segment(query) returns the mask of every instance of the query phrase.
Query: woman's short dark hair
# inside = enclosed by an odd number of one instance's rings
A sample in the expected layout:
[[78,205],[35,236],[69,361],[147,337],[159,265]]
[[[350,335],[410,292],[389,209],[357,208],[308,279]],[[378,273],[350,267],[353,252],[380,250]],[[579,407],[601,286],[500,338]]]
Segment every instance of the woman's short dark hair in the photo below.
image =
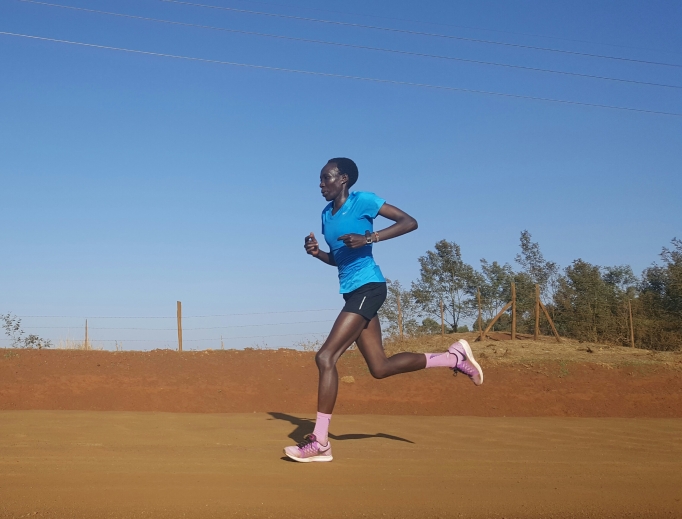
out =
[[338,170],[340,174],[348,176],[348,187],[351,187],[357,182],[359,174],[357,166],[354,161],[348,158],[333,158],[328,161],[328,164],[332,163],[336,164]]

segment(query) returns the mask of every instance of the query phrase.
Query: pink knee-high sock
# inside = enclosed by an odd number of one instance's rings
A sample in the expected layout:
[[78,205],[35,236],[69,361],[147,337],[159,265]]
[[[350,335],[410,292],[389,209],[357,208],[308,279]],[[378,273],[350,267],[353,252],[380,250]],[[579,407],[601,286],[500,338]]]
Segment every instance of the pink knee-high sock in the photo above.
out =
[[317,415],[315,427],[313,433],[321,445],[326,445],[328,442],[328,431],[332,415],[319,412],[318,411]]
[[448,352],[442,353],[426,353],[426,368],[442,367],[455,368],[458,362],[457,356]]

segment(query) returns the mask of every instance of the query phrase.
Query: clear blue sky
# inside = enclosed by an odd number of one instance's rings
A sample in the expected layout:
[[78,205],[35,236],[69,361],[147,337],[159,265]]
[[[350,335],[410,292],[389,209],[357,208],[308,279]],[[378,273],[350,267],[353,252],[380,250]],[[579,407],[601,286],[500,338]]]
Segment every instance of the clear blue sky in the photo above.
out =
[[[419,231],[375,248],[375,255],[386,276],[407,284],[418,275],[417,258],[442,238],[460,243],[466,261],[514,261],[520,232],[528,228],[548,259],[565,266],[578,257],[600,265],[629,264],[640,273],[675,236],[682,237],[682,117],[667,116],[176,60],[0,35],[0,222],[0,311],[26,316],[56,315],[74,318],[24,318],[25,329],[54,339],[82,336],[83,317],[89,317],[94,342],[121,339],[126,349],[175,345],[174,320],[97,320],[97,316],[174,316],[176,300],[182,300],[186,316],[340,308],[336,272],[302,253],[303,235],[318,230],[323,201],[317,186],[319,169],[333,156],[351,156],[361,168],[357,189],[373,191],[418,218]],[[306,43],[155,23],[6,0],[0,0],[0,31],[192,57],[682,113],[682,90]],[[370,2],[205,0],[217,5],[682,65],[682,3],[670,1],[590,1]],[[255,15],[149,0],[55,0],[65,5],[244,30],[682,86],[682,68]],[[325,332],[336,311],[185,320],[187,348],[218,347],[217,337]],[[301,336],[229,339],[226,346],[291,345]],[[110,327],[170,328],[157,331],[97,329]]]

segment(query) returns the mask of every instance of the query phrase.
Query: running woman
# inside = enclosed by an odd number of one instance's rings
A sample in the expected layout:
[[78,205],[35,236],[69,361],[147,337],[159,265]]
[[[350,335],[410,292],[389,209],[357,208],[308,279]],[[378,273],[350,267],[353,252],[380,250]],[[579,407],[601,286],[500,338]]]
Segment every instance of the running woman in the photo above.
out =
[[[321,250],[312,231],[305,239],[306,253],[338,269],[340,291],[345,301],[345,305],[336,320],[327,339],[315,357],[319,369],[318,410],[314,431],[296,446],[285,447],[284,452],[289,458],[301,462],[325,462],[333,460],[328,431],[338,391],[338,376],[336,364],[343,353],[355,342],[364,358],[373,377],[381,379],[394,375],[434,367],[445,367],[464,373],[478,386],[483,383],[483,373],[466,340],[460,340],[451,345],[447,352],[434,354],[400,353],[387,358],[383,349],[380,324],[377,314],[387,295],[386,281],[372,255],[373,244],[400,236],[418,229],[417,221],[408,214],[372,193],[348,191],[358,180],[358,169],[355,163],[347,158],[330,159],[321,172],[319,185],[322,195],[329,203],[322,212],[322,232],[329,247],[329,253]],[[373,231],[373,221],[379,215],[393,221],[393,225],[377,232]]]

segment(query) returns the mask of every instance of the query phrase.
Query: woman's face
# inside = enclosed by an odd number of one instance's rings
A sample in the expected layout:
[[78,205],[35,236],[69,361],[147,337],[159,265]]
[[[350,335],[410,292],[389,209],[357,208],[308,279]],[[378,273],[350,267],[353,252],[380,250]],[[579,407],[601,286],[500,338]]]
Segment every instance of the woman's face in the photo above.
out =
[[348,180],[347,175],[340,174],[335,163],[330,163],[323,168],[320,174],[320,187],[322,195],[327,201],[332,201],[342,192]]

